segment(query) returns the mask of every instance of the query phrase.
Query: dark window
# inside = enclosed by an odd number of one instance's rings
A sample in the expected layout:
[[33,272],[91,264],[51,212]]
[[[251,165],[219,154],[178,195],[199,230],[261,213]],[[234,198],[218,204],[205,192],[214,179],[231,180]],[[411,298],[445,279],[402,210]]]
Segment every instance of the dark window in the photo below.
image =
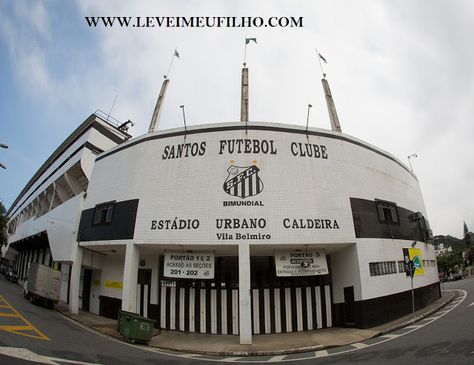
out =
[[384,201],[380,201],[376,200],[376,204],[378,216],[379,220],[383,222],[395,223],[399,224],[399,220],[396,203],[393,203]]
[[399,273],[404,273],[405,271],[405,262],[403,261],[398,261],[398,268]]
[[111,223],[112,221],[113,213],[115,202],[110,202],[105,204],[97,205],[95,208],[93,220],[93,224],[96,225],[100,224]]
[[369,268],[370,276],[379,276],[384,275],[393,274],[397,273],[397,266],[395,261],[385,261],[383,262],[377,262],[369,263]]

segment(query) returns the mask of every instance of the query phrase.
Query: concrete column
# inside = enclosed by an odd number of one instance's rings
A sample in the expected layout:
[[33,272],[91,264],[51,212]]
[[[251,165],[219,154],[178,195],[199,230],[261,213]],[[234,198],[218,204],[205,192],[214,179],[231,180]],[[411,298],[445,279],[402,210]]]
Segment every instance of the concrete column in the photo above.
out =
[[250,284],[250,251],[248,242],[243,244],[239,244],[239,322],[240,344],[252,344],[252,334],[251,311],[251,298],[250,293],[251,289]]
[[122,299],[122,310],[123,310],[135,313],[137,312],[136,304],[137,292],[138,268],[139,266],[139,250],[136,245],[132,243],[128,243],[126,247],[125,261],[124,266],[123,278]]
[[342,132],[335,105],[329,86],[329,85],[326,79],[321,79],[326,99],[329,115],[330,117],[331,127],[333,131]]
[[80,278],[82,262],[83,254],[83,250],[81,247],[77,247],[76,252],[73,259],[71,271],[70,283],[69,306],[69,312],[73,314],[79,314],[79,298]]
[[158,122],[162,107],[163,103],[166,93],[169,82],[169,79],[165,79],[163,82],[158,99],[157,100],[153,114],[150,124],[148,133],[155,131],[157,128],[157,122]]

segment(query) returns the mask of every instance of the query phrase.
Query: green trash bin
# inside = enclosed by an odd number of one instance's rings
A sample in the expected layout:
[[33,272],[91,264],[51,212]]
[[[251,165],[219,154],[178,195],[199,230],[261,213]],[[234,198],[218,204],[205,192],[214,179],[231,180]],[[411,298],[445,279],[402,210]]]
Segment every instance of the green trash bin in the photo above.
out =
[[133,343],[141,343],[148,344],[152,336],[155,322],[157,322],[153,320],[139,315],[138,314],[121,310],[119,313],[119,317],[117,323],[117,329],[120,334],[129,341]]

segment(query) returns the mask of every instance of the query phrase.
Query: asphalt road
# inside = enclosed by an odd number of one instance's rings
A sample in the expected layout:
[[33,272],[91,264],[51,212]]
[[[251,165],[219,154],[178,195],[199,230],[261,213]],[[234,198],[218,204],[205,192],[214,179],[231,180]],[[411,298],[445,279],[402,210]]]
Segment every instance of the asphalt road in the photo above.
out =
[[[140,347],[130,345],[91,331],[67,319],[58,312],[32,304],[24,298],[20,287],[5,280],[2,275],[0,279],[0,301],[2,297],[36,329],[48,339],[44,339],[31,330],[19,330],[15,332],[6,332],[1,326],[11,326],[8,328],[27,326],[20,318],[13,318],[0,316],[0,364],[30,364],[34,362],[20,361],[16,358],[4,356],[7,347],[11,352],[15,349],[27,349],[35,354],[28,354],[25,350],[16,350],[15,356],[24,357],[38,355],[47,357],[47,359],[34,358],[38,361],[48,361],[52,364],[82,364],[86,363],[120,365],[155,364],[204,364],[198,360],[186,361],[185,358],[154,353]],[[12,311],[7,308],[2,308],[1,313],[11,313]],[[6,305],[0,302],[0,306]]]
[[[133,346],[98,334],[80,326],[64,317],[56,311],[33,305],[23,298],[20,287],[0,278],[0,364],[31,364],[39,362],[53,364],[109,364],[114,365],[137,364],[204,364],[219,360],[228,361],[232,363],[271,362],[283,360],[285,364],[408,364],[474,364],[474,303],[474,278],[445,284],[445,289],[460,289],[467,292],[467,297],[450,311],[441,316],[434,314],[435,320],[421,322],[415,328],[400,330],[393,335],[393,339],[387,338],[381,343],[369,340],[364,344],[360,344],[358,349],[347,347],[348,353],[336,355],[330,349],[324,358],[316,358],[316,353],[298,354],[287,356],[242,359],[191,357],[164,354],[145,347]],[[15,357],[5,356],[14,353]],[[6,316],[1,313],[12,313]]]
[[[453,365],[464,364],[474,364],[474,277],[459,281],[443,284],[444,289],[460,289],[467,292],[466,298],[456,307],[445,315],[418,329],[389,341],[343,355],[339,355],[322,359],[316,364],[398,364],[449,364]],[[432,317],[437,317],[440,313],[435,313]],[[403,333],[404,329],[398,332]]]

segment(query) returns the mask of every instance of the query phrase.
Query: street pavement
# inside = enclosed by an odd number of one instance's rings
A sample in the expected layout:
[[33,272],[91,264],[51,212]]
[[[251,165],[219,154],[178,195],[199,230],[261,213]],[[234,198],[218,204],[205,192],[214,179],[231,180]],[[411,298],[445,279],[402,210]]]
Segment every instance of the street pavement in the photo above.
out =
[[[281,362],[299,364],[397,364],[410,362],[420,364],[474,364],[474,305],[473,301],[474,279],[470,278],[456,282],[443,284],[445,289],[459,289],[453,302],[430,316],[405,328],[397,329],[374,338],[356,339],[355,343],[334,348],[316,349],[290,354],[273,354],[246,357],[240,356],[213,356],[204,354],[216,348],[212,343],[206,344],[202,354],[190,354],[173,352],[151,347],[131,345],[81,326],[56,311],[33,305],[24,299],[20,287],[6,281],[0,277],[0,300],[5,300],[0,306],[11,305],[22,317],[0,317],[0,364],[26,364],[36,362],[55,364],[89,364],[93,363],[118,365],[127,364],[203,364],[221,361],[236,363],[261,362]],[[370,329],[376,331],[381,329]]]

